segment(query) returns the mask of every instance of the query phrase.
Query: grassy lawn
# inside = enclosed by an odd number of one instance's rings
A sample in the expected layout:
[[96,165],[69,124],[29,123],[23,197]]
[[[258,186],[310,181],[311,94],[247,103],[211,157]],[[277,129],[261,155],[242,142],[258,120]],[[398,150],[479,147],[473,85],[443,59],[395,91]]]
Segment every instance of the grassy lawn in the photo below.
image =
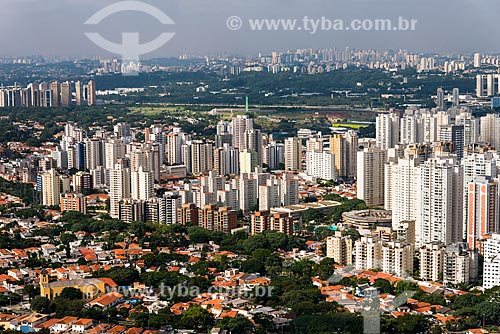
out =
[[356,129],[367,128],[370,126],[362,124],[357,124],[339,123],[336,123],[332,124],[332,127],[338,127],[347,128]]

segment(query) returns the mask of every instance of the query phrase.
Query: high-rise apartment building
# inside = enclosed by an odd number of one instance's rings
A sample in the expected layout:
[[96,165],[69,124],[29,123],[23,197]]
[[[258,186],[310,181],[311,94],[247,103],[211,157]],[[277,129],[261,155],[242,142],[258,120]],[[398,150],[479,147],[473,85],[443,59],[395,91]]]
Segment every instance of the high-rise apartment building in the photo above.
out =
[[131,174],[131,181],[130,185],[131,189],[131,198],[133,199],[146,201],[153,197],[154,197],[154,182],[153,173],[148,171],[144,170],[143,166],[140,166],[137,171],[133,171],[129,174]]
[[207,172],[213,170],[213,158],[214,150],[213,143],[200,140],[192,140],[190,147],[191,169],[190,171],[194,174],[202,174]]
[[444,142],[449,142],[453,143],[457,157],[458,159],[462,159],[464,154],[464,126],[454,125],[447,125],[439,127],[439,133],[438,137],[439,141]]
[[485,241],[484,246],[484,255],[483,278],[483,289],[490,289],[497,286],[500,286],[500,234],[494,233],[491,237]]
[[281,195],[281,202],[283,206],[288,206],[295,205],[299,204],[299,179],[294,175],[289,173],[285,173],[280,181]]
[[413,273],[414,245],[404,240],[396,240],[382,243],[382,271],[388,273],[394,274],[399,277],[410,277]]
[[437,89],[437,107],[439,111],[445,110],[444,92],[443,88],[441,87]]
[[307,175],[317,178],[328,180],[334,180],[337,178],[335,164],[335,156],[331,153],[323,151],[307,151],[306,154],[306,171]]
[[284,169],[285,159],[284,157],[285,153],[285,147],[283,143],[278,143],[273,141],[268,144],[264,150],[263,163],[267,165],[270,170]]
[[68,107],[71,104],[72,100],[72,91],[71,82],[67,81],[60,84],[60,106],[64,107]]
[[214,168],[216,172],[220,175],[235,175],[240,173],[240,154],[238,149],[234,148],[228,143],[224,143],[221,147],[215,148],[214,155]]
[[330,137],[330,153],[332,153],[334,157],[335,170],[337,177],[347,177],[348,175],[349,154],[348,151],[349,150],[347,141],[344,134],[335,134]]
[[434,242],[423,245],[419,250],[420,259],[420,279],[427,281],[437,281],[442,280],[443,266],[444,257],[445,249],[445,244],[438,242]]
[[254,124],[253,119],[246,115],[237,115],[232,121],[230,127],[232,131],[232,146],[236,148],[243,149],[245,148],[245,142],[246,132],[253,129]]
[[199,214],[198,209],[195,204],[191,203],[186,203],[181,206],[178,211],[178,223],[184,225],[199,226]]
[[88,86],[88,105],[91,106],[96,105],[96,89],[95,82],[93,81],[89,81]]
[[225,232],[229,232],[234,229],[238,227],[237,213],[236,211],[226,207],[221,207],[219,208],[215,205],[207,205],[203,207],[205,208],[199,210],[199,226],[205,229],[213,231]]
[[258,211],[251,215],[250,232],[253,235],[261,233],[268,230],[272,231],[276,231],[288,235],[293,235],[293,218],[285,213],[272,213],[272,214],[268,211]]
[[280,183],[275,178],[271,178],[266,181],[266,185],[259,185],[259,211],[268,211],[272,208],[281,207],[281,190]]
[[239,161],[240,165],[239,167],[240,173],[249,173],[253,172],[256,167],[259,166],[258,163],[258,154],[256,151],[249,149],[244,149],[239,152]]
[[356,270],[378,269],[382,269],[382,244],[380,238],[377,236],[371,235],[363,236],[359,239],[355,241],[354,245],[355,253],[355,266]]
[[420,196],[417,206],[421,213],[417,215],[417,223],[418,237],[417,244],[424,244],[436,241],[448,244],[462,240],[463,222],[463,176],[462,169],[455,162],[453,158],[434,158],[426,161],[420,166],[421,170],[420,176],[421,180]]
[[87,209],[85,197],[80,193],[68,193],[60,195],[60,212],[72,211],[76,211],[85,214],[87,213]]
[[256,129],[248,129],[245,133],[245,142],[244,149],[250,150],[256,152],[257,166],[261,166],[262,164],[263,148],[263,136],[261,131]]
[[479,176],[467,184],[468,191],[467,202],[468,213],[467,222],[467,243],[471,249],[478,249],[478,242],[485,239],[487,235],[500,232],[500,228],[499,186],[498,180],[483,176]]
[[344,266],[353,265],[353,242],[351,238],[347,236],[342,236],[340,232],[334,235],[327,238],[326,243],[326,256],[334,259],[336,263]]
[[75,91],[76,105],[79,106],[83,105],[83,87],[81,82],[80,81],[76,81],[78,82],[75,82]]
[[500,116],[496,114],[489,114],[480,118],[480,138],[482,142],[489,144],[496,149],[500,149]]
[[377,147],[370,147],[357,152],[357,175],[358,179],[357,184],[357,197],[365,202],[369,206],[380,206],[384,205],[384,188],[385,178],[384,173],[387,154],[387,150]]
[[486,152],[482,153],[470,152],[461,162],[463,167],[464,181],[464,186],[463,193],[464,197],[463,220],[463,239],[469,241],[467,236],[469,223],[469,184],[479,177],[496,178],[497,176],[497,162],[498,158],[496,152]]
[[[417,158],[405,158],[400,159],[396,162],[390,162],[386,168],[388,174],[386,178],[387,181],[385,186],[387,189],[384,194],[387,194],[385,208],[387,210],[392,210],[392,214],[393,228],[403,221],[416,221],[419,213],[417,203],[420,191],[420,170],[419,165],[421,161]],[[416,232],[416,239],[420,238],[418,229]]]
[[302,144],[299,138],[294,137],[292,138],[287,138],[285,141],[284,149],[285,169],[288,171],[297,171],[302,170]]
[[378,115],[376,119],[376,144],[379,148],[383,149],[387,149],[395,147],[399,143],[400,139],[400,118],[398,114],[394,113],[384,113]]
[[445,250],[443,264],[443,284],[452,284],[456,285],[461,283],[468,284],[477,280],[478,268],[478,257],[477,250],[469,250],[467,243],[455,243],[447,246]]
[[255,207],[257,203],[258,189],[258,185],[257,180],[252,177],[248,174],[241,174],[241,175],[238,181],[239,196],[240,206],[240,210],[247,212],[251,209]]
[[122,199],[126,199],[130,198],[131,190],[131,182],[130,171],[125,160],[120,159],[113,169],[109,171],[110,185],[109,193],[110,197],[110,216],[114,218],[120,218],[120,203]]
[[459,88],[455,88],[453,89],[452,106],[455,107],[459,107],[460,105],[460,92]]
[[58,82],[56,81],[50,83],[51,99],[51,107],[59,107],[61,104],[61,99],[60,101],[61,96],[60,87]]
[[55,206],[59,205],[61,189],[61,180],[59,175],[55,169],[51,169],[44,173],[39,177],[41,178],[42,204],[45,206]]

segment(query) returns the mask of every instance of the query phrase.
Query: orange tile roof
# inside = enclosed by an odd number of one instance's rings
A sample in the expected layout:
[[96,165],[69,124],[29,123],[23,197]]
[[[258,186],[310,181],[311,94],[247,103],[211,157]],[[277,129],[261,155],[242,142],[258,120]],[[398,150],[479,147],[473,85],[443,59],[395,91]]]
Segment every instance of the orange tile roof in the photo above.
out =
[[434,314],[433,316],[444,325],[445,324],[449,321],[454,321],[456,318],[452,316],[446,316],[438,314]]
[[423,302],[420,302],[416,303],[417,308],[421,308],[431,306],[431,304],[429,303]]
[[200,260],[200,258],[192,256],[189,257],[189,262],[192,263],[198,263]]
[[209,306],[212,305],[216,305],[220,304],[224,302],[224,300],[220,299],[210,299],[212,300],[208,300],[201,303],[201,305],[205,305]]
[[61,319],[56,323],[60,324],[70,324],[74,322],[79,319],[77,317],[67,316]]
[[1,282],[8,281],[15,282],[16,280],[15,278],[5,274],[1,274],[0,276],[0,280]]
[[117,287],[118,285],[110,278],[99,278],[99,280],[103,281],[105,284],[111,287]]
[[74,322],[73,325],[80,326],[84,326],[89,324],[92,323],[93,320],[91,319],[87,319],[83,318],[81,319],[80,319]]
[[223,318],[228,317],[234,318],[238,315],[238,311],[234,310],[230,311],[227,311],[220,314],[219,318]]
[[121,333],[126,330],[126,328],[125,326],[117,325],[108,330],[109,333],[113,334],[117,334]]
[[485,329],[479,328],[475,329],[470,329],[469,328],[468,333],[475,334],[485,334],[489,333],[489,331]]
[[99,324],[95,326],[88,330],[87,331],[88,333],[99,334],[107,332],[107,329],[110,328],[111,325],[107,324]]
[[104,307],[108,307],[106,306],[110,305],[123,297],[123,295],[115,292],[105,294],[89,302],[89,304],[99,304],[103,306]]
[[55,318],[54,318],[47,321],[41,323],[35,326],[35,328],[42,329],[51,327],[58,323],[61,319]]

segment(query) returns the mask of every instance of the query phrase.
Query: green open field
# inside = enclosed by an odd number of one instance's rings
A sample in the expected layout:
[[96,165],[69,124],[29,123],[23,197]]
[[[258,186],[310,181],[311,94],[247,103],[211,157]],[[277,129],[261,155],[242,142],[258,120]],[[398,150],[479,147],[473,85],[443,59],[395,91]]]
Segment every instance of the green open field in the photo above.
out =
[[334,123],[333,122],[332,127],[336,127],[349,128],[357,130],[363,128],[368,128],[369,126],[370,125],[361,124],[357,124],[339,123]]

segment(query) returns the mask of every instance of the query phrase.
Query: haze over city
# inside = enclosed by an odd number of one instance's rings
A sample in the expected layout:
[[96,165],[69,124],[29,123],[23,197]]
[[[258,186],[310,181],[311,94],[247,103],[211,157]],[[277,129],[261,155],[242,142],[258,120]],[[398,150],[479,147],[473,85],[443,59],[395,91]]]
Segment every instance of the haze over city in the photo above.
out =
[[0,334],[327,334],[500,334],[500,37],[499,0],[10,0],[0,0],[0,281]]
[[[95,31],[112,40],[120,41],[122,32],[137,31],[142,33],[141,41],[151,40],[163,31],[176,32],[175,37],[166,45],[147,57],[168,57],[186,53],[199,55],[224,52],[241,55],[300,48],[346,47],[380,49],[407,49],[417,52],[498,52],[497,44],[485,36],[499,36],[498,14],[500,10],[500,2],[493,0],[449,0],[441,1],[421,0],[417,1],[397,0],[313,0],[309,1],[299,0],[275,1],[257,0],[253,1],[233,0],[175,0],[169,1],[151,0],[143,1],[159,8],[172,18],[176,24],[164,27],[153,18],[143,13],[120,13],[106,19],[98,26],[87,26],[83,23],[96,12],[114,1],[106,0],[1,0],[2,11],[0,43],[4,46],[0,51],[0,56],[26,56],[31,55],[58,56],[110,56],[85,37],[84,32]],[[343,20],[360,19],[395,19],[402,17],[418,19],[417,29],[413,31],[393,32],[369,31],[323,31],[313,34],[303,31],[251,31],[246,25],[240,31],[231,31],[226,26],[227,18],[235,15],[245,19],[262,18],[301,19],[305,16],[316,18],[324,17]]]

